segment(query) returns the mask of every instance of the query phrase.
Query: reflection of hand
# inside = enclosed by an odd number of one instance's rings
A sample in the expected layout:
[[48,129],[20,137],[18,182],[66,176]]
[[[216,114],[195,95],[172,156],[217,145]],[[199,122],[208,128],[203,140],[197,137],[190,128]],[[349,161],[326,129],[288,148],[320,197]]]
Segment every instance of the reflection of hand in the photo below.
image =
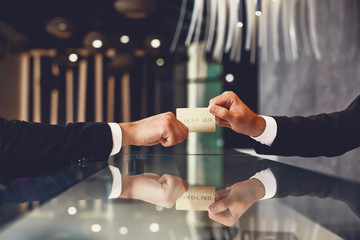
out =
[[145,173],[145,174],[133,176],[122,176],[123,184],[123,189],[120,197],[127,198],[132,198],[142,200],[150,203],[159,205],[167,208],[171,208],[175,203],[180,196],[188,190],[188,186],[186,181],[178,177],[166,174],[160,176],[156,174],[150,173]]
[[227,91],[220,95],[210,100],[209,105],[209,110],[216,118],[216,122],[219,126],[224,127],[230,128],[236,132],[255,137],[261,135],[265,129],[265,120],[250,110],[239,98],[235,93]]
[[188,134],[188,129],[184,124],[177,120],[173,113],[168,112],[146,118],[135,122],[127,123],[123,123],[119,124],[122,130],[123,137],[122,146],[131,145],[143,146],[144,145],[154,145],[160,143],[164,146],[167,147],[171,146],[183,141],[187,138]]
[[250,179],[250,180],[239,182],[226,189],[220,190],[216,192],[215,202],[209,206],[209,217],[213,220],[228,226],[234,225],[238,219],[242,216],[245,211],[250,207],[258,200],[262,198],[265,194],[265,189],[263,185],[259,180],[255,179]]

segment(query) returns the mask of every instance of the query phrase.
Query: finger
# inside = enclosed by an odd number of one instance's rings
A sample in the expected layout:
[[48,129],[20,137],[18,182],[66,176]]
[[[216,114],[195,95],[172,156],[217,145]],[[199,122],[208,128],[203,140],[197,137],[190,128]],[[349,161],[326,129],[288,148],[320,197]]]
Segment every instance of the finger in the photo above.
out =
[[221,107],[229,108],[231,105],[233,101],[233,94],[235,93],[229,92],[225,92],[220,95],[210,100],[209,103],[210,107],[212,105],[223,106]]
[[152,142],[150,142],[146,144],[143,145],[145,146],[151,146],[155,145],[159,143],[161,139],[157,140]]
[[227,120],[225,121],[231,122],[232,116],[232,112],[225,108],[220,106],[212,105],[211,107],[210,105],[209,112],[212,114],[216,117],[222,120]]
[[162,145],[166,147],[174,145],[185,140],[188,136],[189,131],[188,127],[181,122],[171,113],[166,120],[167,120],[167,123],[166,123],[162,133],[162,137],[159,141]]
[[[164,174],[162,177],[166,182],[169,187],[173,188],[177,188],[184,189],[184,191],[187,191],[189,187],[187,181],[179,177],[167,174]],[[160,181],[162,180],[161,178]]]
[[234,225],[237,220],[238,219],[231,215],[230,209],[225,211],[220,213],[214,214],[210,213],[208,214],[209,218],[215,221],[227,226],[231,226]]
[[153,179],[159,181],[160,177],[161,178],[158,174],[152,173],[143,173],[143,174],[145,177]]
[[166,138],[161,138],[160,137],[159,142],[162,146],[167,147],[169,146]]
[[217,191],[215,194],[215,202],[216,202],[227,197],[229,195],[230,191],[230,189],[224,189]]
[[165,147],[169,147],[175,145],[177,142],[178,144],[178,138],[176,133],[176,129],[171,130],[167,129],[164,129],[162,133],[162,138],[160,138],[159,142]]
[[162,175],[158,180],[159,182],[163,184],[166,183],[167,183],[168,179],[168,175],[166,174]]
[[186,180],[182,179],[182,185],[184,186],[185,190],[185,192],[187,192],[189,188],[189,186]]
[[225,120],[223,120],[217,117],[215,117],[216,124],[221,127],[226,127],[231,128],[231,126],[229,122]]
[[160,142],[163,146],[168,147],[176,144],[183,141],[187,136],[188,132],[179,124],[175,122],[172,122],[171,125],[167,125],[163,130],[162,136],[162,140]]
[[174,189],[180,185],[182,184],[182,183],[181,179],[175,176],[174,176],[167,174],[163,174],[159,179],[158,181],[163,185],[163,188],[170,189]]
[[165,112],[163,121],[159,129],[160,136],[159,141],[163,146],[168,147],[173,145],[177,143],[178,139],[177,135],[181,135],[179,130],[177,126],[176,128],[176,123],[177,119],[175,117],[172,113],[166,113]]
[[168,185],[166,186],[173,189],[175,188],[182,189],[184,189],[184,191],[187,191],[188,187],[187,181],[179,177],[170,175],[168,174],[163,174],[158,180],[160,183]]
[[165,204],[166,207],[172,207],[177,199],[187,191],[188,187],[187,182],[182,179],[178,177],[167,174],[164,174],[159,180],[160,183],[164,193],[164,197],[163,200]]
[[189,129],[187,126],[180,121],[172,114],[172,127],[174,131],[173,132],[176,136],[176,142],[173,142],[173,144],[175,144],[183,141],[188,137]]
[[189,129],[188,127],[177,119],[176,118],[175,124],[174,122],[175,126],[175,127],[179,129],[178,141],[181,142],[183,141],[188,137]]
[[230,202],[229,197],[227,197],[225,198],[215,202],[209,206],[208,210],[213,214],[219,213],[224,211],[228,209],[230,206]]
[[177,121],[180,126],[180,130],[181,128],[182,134],[183,140],[184,140],[188,137],[189,129],[186,125],[181,122],[177,120]]

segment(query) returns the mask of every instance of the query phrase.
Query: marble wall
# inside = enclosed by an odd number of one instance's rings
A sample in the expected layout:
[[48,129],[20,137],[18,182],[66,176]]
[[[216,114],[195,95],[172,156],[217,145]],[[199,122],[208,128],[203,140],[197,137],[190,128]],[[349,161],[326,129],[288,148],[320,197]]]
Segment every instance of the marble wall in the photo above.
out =
[[[259,113],[267,115],[285,115],[289,116],[298,115],[305,116],[325,112],[331,112],[345,109],[352,100],[360,94],[360,2],[356,0],[316,0],[317,11],[316,9],[317,28],[319,35],[319,46],[322,58],[317,61],[313,55],[307,57],[302,49],[299,53],[299,59],[293,62],[285,62],[283,44],[280,40],[281,60],[277,62],[273,61],[272,49],[268,49],[269,59],[265,62],[263,58],[259,63]],[[323,157],[316,158],[280,157],[279,161],[293,165],[342,177],[355,181],[360,182],[360,147],[338,157],[329,158]],[[333,201],[332,203],[320,201],[314,198],[312,204],[302,198],[298,198],[294,207],[313,219],[317,219],[317,216],[323,215],[345,203]],[[360,220],[350,210],[345,219],[340,219],[335,215],[324,222],[319,223],[324,226],[341,235],[355,223]],[[360,233],[347,233],[351,239],[357,239],[350,235],[355,235]],[[284,202],[292,206],[290,199],[285,198]],[[303,44],[300,40],[300,50]]]
[[[306,56],[301,40],[301,36],[297,36],[299,40],[299,59],[293,62],[285,62],[284,51],[284,45],[280,38],[280,61],[277,62],[273,60],[272,50],[269,45],[268,54],[268,61],[259,61],[260,74],[259,79],[259,95],[260,99],[259,113],[269,115],[300,115],[305,116],[325,112],[331,112],[344,109],[360,92],[360,2],[356,0],[346,0],[342,1],[332,0],[316,0],[316,15],[319,47],[322,58],[318,60],[312,55]],[[280,157],[281,161],[306,168],[346,177],[360,182],[360,149],[356,149],[339,157],[306,159],[297,157]],[[278,34],[282,34],[281,26]],[[297,23],[301,20],[297,17]]]

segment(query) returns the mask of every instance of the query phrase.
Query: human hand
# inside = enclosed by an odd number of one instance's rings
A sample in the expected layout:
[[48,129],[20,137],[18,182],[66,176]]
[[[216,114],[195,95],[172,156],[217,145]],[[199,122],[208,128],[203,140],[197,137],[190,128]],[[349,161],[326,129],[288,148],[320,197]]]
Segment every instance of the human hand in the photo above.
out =
[[175,204],[176,200],[188,190],[188,185],[186,181],[178,177],[167,174],[160,176],[156,174],[150,173],[140,174],[142,175],[130,176],[122,176],[123,184],[123,190],[120,197],[127,198],[132,198],[137,199],[154,204],[162,206],[167,208],[171,208]]
[[244,134],[250,136],[256,137],[260,135],[264,132],[266,124],[264,119],[260,116],[251,111],[240,99],[235,93],[230,91],[227,91],[209,101],[209,110],[215,117],[217,125],[230,128],[236,132]]
[[265,189],[262,183],[257,179],[251,179],[245,181],[236,183],[230,187],[222,190],[217,191],[215,195],[215,202],[209,206],[208,212],[209,218],[215,221],[227,226],[231,226],[235,224],[237,220],[241,217],[246,210],[265,195]]
[[154,145],[160,143],[164,146],[167,147],[174,145],[183,141],[187,138],[189,130],[184,124],[177,120],[173,113],[168,112],[146,118],[135,122],[127,123],[123,123],[119,124],[122,130],[123,137],[122,138],[122,146],[131,145],[143,146],[147,146]]

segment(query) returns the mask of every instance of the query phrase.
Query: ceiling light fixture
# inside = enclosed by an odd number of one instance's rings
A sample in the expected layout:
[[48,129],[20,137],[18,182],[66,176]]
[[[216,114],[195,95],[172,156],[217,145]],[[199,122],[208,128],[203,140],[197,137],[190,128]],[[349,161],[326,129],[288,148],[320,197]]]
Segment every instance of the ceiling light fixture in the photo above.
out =
[[74,53],[71,53],[68,58],[70,62],[73,62],[74,63],[78,61],[78,55]]
[[155,38],[156,39],[152,39],[150,43],[151,47],[156,49],[160,47],[161,45],[161,41],[159,39]]
[[130,39],[128,35],[122,35],[120,38],[120,42],[124,44],[125,44],[129,43]]

